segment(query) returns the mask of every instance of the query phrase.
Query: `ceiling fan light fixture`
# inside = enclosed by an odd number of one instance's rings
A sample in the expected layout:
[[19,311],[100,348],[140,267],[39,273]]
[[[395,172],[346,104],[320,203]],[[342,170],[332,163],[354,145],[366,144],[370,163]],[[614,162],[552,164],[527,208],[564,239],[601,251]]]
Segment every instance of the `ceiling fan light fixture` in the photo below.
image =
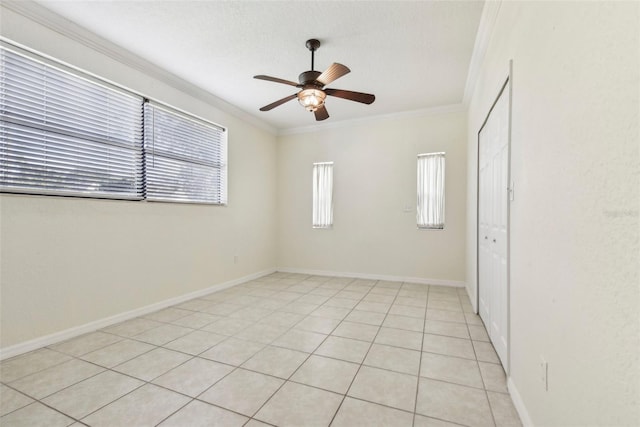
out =
[[301,105],[310,112],[314,112],[323,106],[325,101],[326,95],[324,91],[317,89],[304,89],[298,93],[298,100]]

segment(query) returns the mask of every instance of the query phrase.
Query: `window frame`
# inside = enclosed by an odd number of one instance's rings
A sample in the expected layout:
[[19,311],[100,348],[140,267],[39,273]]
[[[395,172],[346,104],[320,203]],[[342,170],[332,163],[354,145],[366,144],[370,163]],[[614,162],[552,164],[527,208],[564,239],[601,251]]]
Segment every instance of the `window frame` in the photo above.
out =
[[[6,40],[0,40],[0,48],[13,52],[32,61],[51,67],[93,84],[140,99],[140,140],[138,157],[131,166],[131,173],[137,173],[137,180],[135,184],[137,197],[130,196],[126,197],[116,192],[111,193],[91,191],[70,191],[58,188],[45,188],[47,181],[43,181],[42,187],[37,188],[5,186],[0,181],[0,194],[10,194],[97,199],[107,199],[129,201],[147,201],[173,203],[192,203],[228,206],[228,129],[216,123],[149,97],[115,83],[89,72],[28,48],[16,45]],[[185,118],[219,130],[222,134],[219,145],[214,149],[220,151],[219,174],[219,201],[159,199],[151,200],[147,198],[146,189],[147,172],[144,149],[144,131],[145,127],[144,106],[149,103]],[[5,173],[5,167],[9,169],[9,163],[5,163],[2,158],[2,151],[5,145],[5,141],[10,141],[9,137],[3,136],[0,147],[0,174]],[[4,127],[11,125],[21,125],[9,117],[3,116],[0,119]],[[91,143],[100,143],[99,139],[89,138]],[[67,138],[78,137],[74,135],[63,134]],[[88,126],[92,126],[93,122],[88,122]],[[82,153],[82,149],[78,149],[77,153]],[[117,142],[111,145],[118,147]],[[34,104],[36,108],[40,104]]]
[[[333,172],[334,162],[330,161],[331,162],[319,162],[313,163],[312,180],[312,228],[317,229],[331,229],[333,226],[333,192],[334,176]],[[321,167],[326,167],[330,166],[328,194],[320,194],[319,182],[320,176],[319,172]],[[320,213],[324,211],[325,217],[328,216],[328,221],[322,221]]]
[[[446,152],[432,152],[417,155],[417,189],[416,220],[417,228],[421,230],[444,230],[446,222],[445,208],[446,204]],[[433,175],[439,173],[435,178],[440,180],[434,184],[441,195],[440,206],[440,212],[431,213],[437,218],[432,218],[432,222],[427,222],[430,213],[425,210],[430,209],[429,203],[434,203],[434,199],[438,198],[438,194],[433,195],[427,194],[431,185],[426,181]],[[429,171],[430,164],[421,165],[421,163],[433,158],[441,159],[440,173],[436,169],[434,172]],[[437,216],[441,217],[438,223]],[[435,164],[430,167],[436,167]]]

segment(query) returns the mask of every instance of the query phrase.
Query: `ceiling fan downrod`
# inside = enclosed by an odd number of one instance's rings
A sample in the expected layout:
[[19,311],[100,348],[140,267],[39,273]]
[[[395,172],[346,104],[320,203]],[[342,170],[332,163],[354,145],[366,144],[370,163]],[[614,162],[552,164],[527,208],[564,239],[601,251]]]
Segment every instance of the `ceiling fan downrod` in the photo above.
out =
[[319,48],[321,44],[319,40],[315,39],[310,39],[306,41],[306,46],[311,52],[311,71],[314,71],[314,55],[315,51]]

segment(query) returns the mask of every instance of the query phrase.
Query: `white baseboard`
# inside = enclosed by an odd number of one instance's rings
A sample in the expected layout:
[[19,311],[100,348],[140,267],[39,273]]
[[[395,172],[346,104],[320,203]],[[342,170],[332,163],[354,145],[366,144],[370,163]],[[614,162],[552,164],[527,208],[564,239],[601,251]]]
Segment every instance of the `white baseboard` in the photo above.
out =
[[509,391],[511,397],[517,412],[520,417],[523,427],[533,427],[534,425],[531,419],[524,403],[518,390],[513,382],[511,376],[507,380],[508,391]]
[[196,298],[200,297],[215,291],[219,291],[273,273],[277,270],[273,268],[228,281],[203,289],[175,297],[146,306],[112,316],[94,321],[58,332],[0,349],[0,360],[11,357],[53,344],[124,321],[128,320],[174,305]]
[[465,282],[461,281],[408,277],[387,275],[383,275],[362,273],[340,272],[321,270],[298,269],[296,268],[280,267],[276,270],[280,272],[327,276],[348,277],[376,280],[397,281],[422,284],[426,284],[457,287],[465,287]]

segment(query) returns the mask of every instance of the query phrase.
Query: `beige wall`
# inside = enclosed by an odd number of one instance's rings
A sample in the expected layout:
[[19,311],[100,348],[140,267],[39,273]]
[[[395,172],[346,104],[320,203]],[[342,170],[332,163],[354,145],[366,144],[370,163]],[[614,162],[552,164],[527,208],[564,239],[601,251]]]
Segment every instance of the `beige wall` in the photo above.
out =
[[[140,72],[19,16],[3,8],[1,27],[4,36],[155,98],[224,125],[229,128],[229,203],[227,207],[10,195],[0,195],[1,347],[5,348],[32,339],[81,325],[275,267],[276,259],[274,248],[276,225],[276,142],[274,136]],[[237,254],[239,258],[236,265],[233,256]]]
[[[278,138],[278,266],[282,268],[350,273],[463,283],[464,279],[466,171],[466,115],[463,111],[434,114],[427,113],[359,122],[319,131],[282,136]],[[416,226],[416,157],[418,153],[446,151],[446,223],[444,231],[418,230]],[[312,163],[334,161],[334,226],[330,229],[313,229],[311,225],[312,205]],[[410,212],[403,212],[408,205]]]
[[[639,206],[639,136],[640,4],[636,2],[503,2],[477,85],[469,107],[468,156],[467,278],[471,293],[475,295],[477,133],[508,72],[508,61],[513,58],[512,163],[515,197],[511,207],[511,379],[533,423],[542,426],[579,425],[638,425],[640,418],[640,391]],[[549,391],[544,390],[538,367],[541,356],[548,361]]]

